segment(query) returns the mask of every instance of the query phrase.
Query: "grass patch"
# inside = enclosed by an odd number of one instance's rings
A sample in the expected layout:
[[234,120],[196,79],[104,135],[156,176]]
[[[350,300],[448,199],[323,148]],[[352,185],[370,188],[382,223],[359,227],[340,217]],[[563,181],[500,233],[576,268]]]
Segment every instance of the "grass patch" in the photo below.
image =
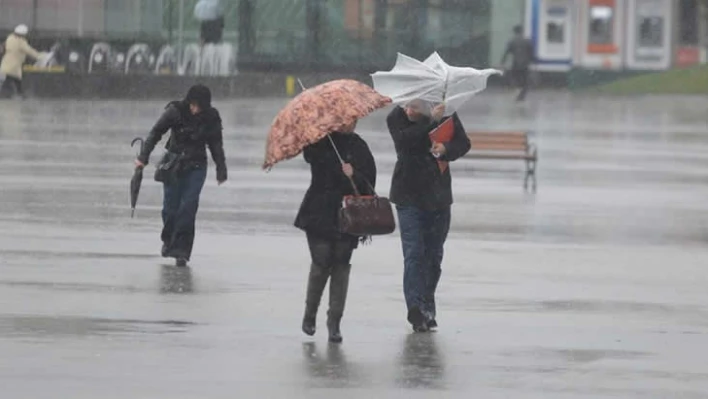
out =
[[623,79],[610,83],[598,86],[588,90],[591,92],[595,92],[611,94],[708,94],[708,66],[701,66],[689,69],[677,69],[664,72],[651,73],[635,77]]

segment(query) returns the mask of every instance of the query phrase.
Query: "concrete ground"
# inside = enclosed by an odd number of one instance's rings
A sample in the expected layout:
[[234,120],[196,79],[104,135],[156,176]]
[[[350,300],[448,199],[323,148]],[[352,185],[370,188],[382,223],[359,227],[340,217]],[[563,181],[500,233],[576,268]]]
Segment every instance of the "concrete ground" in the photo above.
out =
[[[356,252],[341,346],[328,346],[324,330],[311,339],[299,331],[309,257],[303,235],[291,226],[310,176],[302,159],[285,162],[266,174],[260,170],[268,125],[286,99],[259,99],[216,102],[224,118],[230,182],[217,188],[213,170],[203,193],[192,268],[180,270],[158,256],[161,190],[147,172],[135,220],[129,218],[128,187],[134,153],[129,140],[147,133],[166,102],[2,101],[0,108],[0,387],[7,398],[169,398],[296,397],[387,398],[708,398],[708,366],[704,347],[708,333],[708,204],[708,136],[705,112],[708,100],[701,97],[621,98],[571,95],[559,92],[535,92],[526,105],[513,104],[512,94],[489,92],[478,96],[460,115],[469,130],[527,130],[540,150],[538,194],[525,194],[522,189],[523,165],[519,162],[462,160],[453,165],[456,202],[439,295],[439,332],[413,335],[407,325],[401,289],[402,262],[397,235],[381,238]],[[386,194],[395,157],[385,127],[383,112],[361,122],[359,131],[375,152],[380,171],[380,192]]]

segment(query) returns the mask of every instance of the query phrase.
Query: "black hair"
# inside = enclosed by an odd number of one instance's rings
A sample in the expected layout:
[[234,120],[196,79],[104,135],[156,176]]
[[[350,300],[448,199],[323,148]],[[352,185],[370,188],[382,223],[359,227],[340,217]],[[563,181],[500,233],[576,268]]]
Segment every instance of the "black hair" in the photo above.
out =
[[200,84],[198,84],[191,87],[188,92],[185,98],[185,102],[188,104],[194,103],[200,107],[202,111],[208,110],[211,106],[211,92],[209,88]]
[[513,32],[518,35],[521,35],[523,32],[523,27],[521,25],[517,25],[513,28]]

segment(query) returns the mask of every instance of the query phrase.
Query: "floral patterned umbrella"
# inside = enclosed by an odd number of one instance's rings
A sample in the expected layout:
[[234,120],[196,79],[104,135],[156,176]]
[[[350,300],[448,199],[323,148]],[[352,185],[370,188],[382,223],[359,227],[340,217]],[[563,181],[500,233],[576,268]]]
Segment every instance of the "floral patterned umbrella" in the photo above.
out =
[[328,82],[304,91],[286,105],[279,113],[273,121],[267,140],[265,159],[263,169],[269,169],[278,162],[297,156],[306,146],[317,142],[332,132],[345,128],[357,120],[391,103],[391,99],[381,95],[365,84],[352,80],[345,79]]

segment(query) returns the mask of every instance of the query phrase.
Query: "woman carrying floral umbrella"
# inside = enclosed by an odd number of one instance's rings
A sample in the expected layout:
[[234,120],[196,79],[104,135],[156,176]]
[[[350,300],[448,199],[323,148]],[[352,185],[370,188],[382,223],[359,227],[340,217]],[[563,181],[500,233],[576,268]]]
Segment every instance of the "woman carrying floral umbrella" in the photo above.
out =
[[337,343],[342,341],[340,322],[343,315],[347,295],[352,253],[361,238],[339,232],[338,216],[344,196],[360,193],[372,194],[376,183],[376,167],[373,156],[364,140],[354,132],[357,120],[390,103],[390,99],[382,96],[366,85],[350,80],[341,80],[327,83],[305,91],[289,103],[279,114],[274,121],[269,135],[264,168],[268,169],[281,160],[291,158],[304,151],[304,160],[310,165],[312,180],[294,224],[306,233],[311,259],[302,329],[304,334],[315,335],[317,311],[328,279],[330,283],[329,308],[327,322],[330,342]]

